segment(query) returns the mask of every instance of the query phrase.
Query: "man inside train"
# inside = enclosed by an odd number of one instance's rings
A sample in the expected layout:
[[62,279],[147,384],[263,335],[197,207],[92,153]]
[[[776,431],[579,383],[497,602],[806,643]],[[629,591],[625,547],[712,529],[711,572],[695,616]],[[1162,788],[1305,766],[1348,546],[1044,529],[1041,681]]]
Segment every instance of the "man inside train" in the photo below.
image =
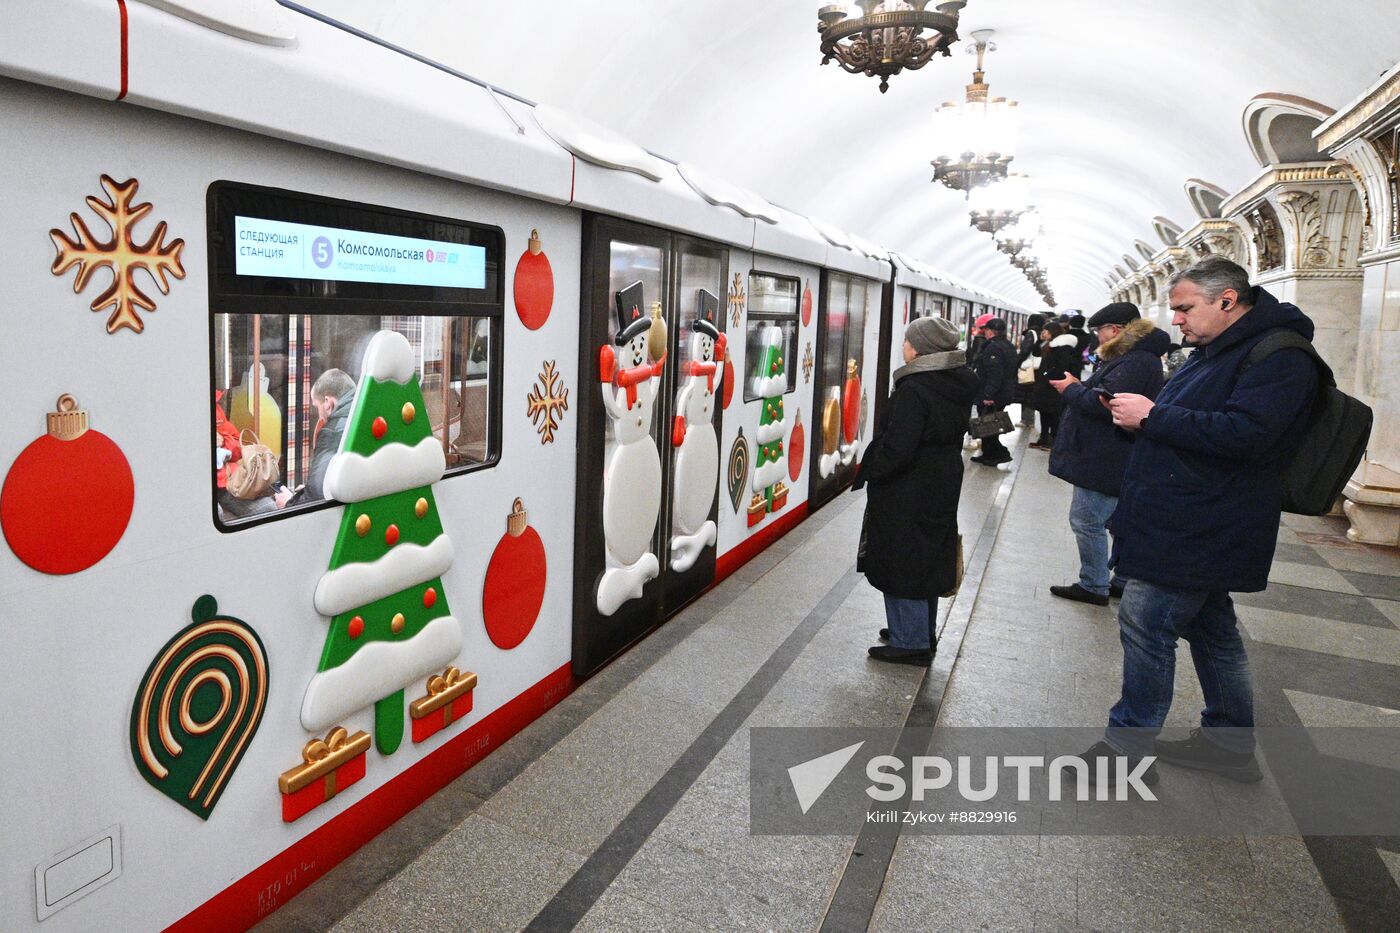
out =
[[[1168,286],[1173,322],[1195,353],[1153,400],[1142,394],[1118,393],[1108,402],[1115,425],[1135,435],[1119,501],[1111,520],[1117,571],[1126,581],[1118,616],[1124,654],[1121,697],[1110,712],[1105,738],[1083,754],[1086,759],[1126,756],[1134,763],[1151,754],[1170,764],[1214,772],[1240,782],[1258,781],[1261,775],[1254,753],[1253,695],[1249,666],[1230,592],[1260,592],[1266,588],[1281,519],[1282,474],[1307,427],[1320,377],[1311,355],[1301,348],[1284,348],[1244,365],[1251,349],[1270,332],[1291,331],[1311,342],[1315,324],[1296,307],[1249,283],[1245,268],[1215,255],[1173,276]],[[1199,727],[1182,741],[1155,741],[1172,704],[1177,639],[1187,640],[1205,700]],[[1148,784],[1156,780],[1154,762],[1143,776]]]
[[313,433],[313,452],[305,485],[291,499],[291,505],[325,499],[323,483],[330,462],[339,449],[341,440],[346,428],[356,389],[355,381],[342,370],[334,368],[325,371],[316,379],[311,390],[311,402],[320,417]]

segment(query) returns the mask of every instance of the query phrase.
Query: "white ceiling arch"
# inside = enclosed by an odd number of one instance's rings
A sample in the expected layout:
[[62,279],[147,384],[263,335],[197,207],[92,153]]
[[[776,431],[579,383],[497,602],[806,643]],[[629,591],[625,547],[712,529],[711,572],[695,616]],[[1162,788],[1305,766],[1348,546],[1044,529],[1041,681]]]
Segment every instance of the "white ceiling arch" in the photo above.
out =
[[[843,230],[918,259],[1033,308],[1042,306],[1035,293],[986,236],[970,228],[962,196],[929,183],[934,145],[931,112],[944,100],[959,98],[972,70],[965,40],[920,70],[896,75],[883,96],[874,80],[820,65],[815,15],[821,0],[545,0],[508,4],[450,4],[432,0],[303,0],[323,12],[528,98],[552,104],[614,130],[654,153],[703,166],[710,174],[795,212],[818,216]],[[1028,173],[1044,224],[1050,286],[1064,305],[1096,308],[1107,300],[1102,277],[1157,216],[1171,216],[1190,206],[1199,217],[1202,205],[1182,199],[1181,179],[1211,178],[1228,195],[1258,173],[1258,161],[1239,131],[1241,114],[1256,96],[1279,89],[1334,106],[1354,98],[1399,57],[1400,5],[1391,0],[1354,0],[1320,9],[1314,0],[1179,0],[1173,4],[1105,3],[1100,0],[970,0],[962,15],[961,35],[985,24],[997,30],[986,72],[993,94],[1019,100],[1021,131],[1013,168]],[[1284,110],[1259,109],[1276,136],[1291,124]]]
[[1312,132],[1334,113],[1334,109],[1297,95],[1267,92],[1253,97],[1244,108],[1242,121],[1247,144],[1261,168],[1273,164],[1300,163],[1327,158],[1318,151]]

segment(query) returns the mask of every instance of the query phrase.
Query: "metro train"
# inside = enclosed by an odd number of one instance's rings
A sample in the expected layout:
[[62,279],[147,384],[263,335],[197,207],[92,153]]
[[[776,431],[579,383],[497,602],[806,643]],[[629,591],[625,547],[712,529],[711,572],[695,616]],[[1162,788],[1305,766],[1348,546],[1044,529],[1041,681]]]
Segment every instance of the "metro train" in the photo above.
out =
[[254,923],[536,718],[588,677],[849,486],[872,434],[910,318],[937,313],[960,324],[992,312],[1020,327],[1026,310],[639,146],[582,119],[514,96],[288,4],[21,0],[0,33],[0,156],[10,181],[0,240],[8,274],[1,307],[7,404],[0,411],[0,596],[5,607],[0,672],[6,715],[0,930],[241,929]]

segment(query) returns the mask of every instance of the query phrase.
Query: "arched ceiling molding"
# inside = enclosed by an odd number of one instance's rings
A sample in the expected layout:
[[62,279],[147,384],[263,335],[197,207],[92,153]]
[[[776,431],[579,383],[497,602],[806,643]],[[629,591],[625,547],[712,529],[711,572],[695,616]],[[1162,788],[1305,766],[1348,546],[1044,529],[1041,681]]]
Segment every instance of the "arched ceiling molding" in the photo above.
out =
[[1296,95],[1269,92],[1253,97],[1245,107],[1242,118],[1244,132],[1251,152],[1262,168],[1271,165],[1326,160],[1327,156],[1319,152],[1312,134],[1320,124],[1335,112],[1332,108]]
[[1184,228],[1164,216],[1158,216],[1153,219],[1153,230],[1166,247],[1173,247],[1179,245],[1178,240]]
[[1197,178],[1186,179],[1183,187],[1188,200],[1200,219],[1205,220],[1219,218],[1221,205],[1229,196],[1229,192],[1219,186]]
[[1129,254],[1124,253],[1121,258],[1128,269],[1135,272],[1140,268],[1141,263],[1129,255]]
[[1146,262],[1152,262],[1153,256],[1155,252],[1150,245],[1140,239],[1135,239],[1133,246]]

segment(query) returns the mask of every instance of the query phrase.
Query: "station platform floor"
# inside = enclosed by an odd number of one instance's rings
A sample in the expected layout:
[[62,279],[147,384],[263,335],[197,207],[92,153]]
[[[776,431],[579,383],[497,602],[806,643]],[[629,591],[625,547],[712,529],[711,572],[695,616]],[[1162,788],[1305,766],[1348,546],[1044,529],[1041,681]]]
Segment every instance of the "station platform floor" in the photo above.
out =
[[[1124,837],[915,835],[764,837],[749,834],[748,727],[762,725],[1101,726],[1117,694],[1122,657],[1114,611],[1055,599],[1047,586],[1076,579],[1077,557],[1066,519],[1071,488],[1046,474],[1047,456],[1013,435],[1015,462],[1008,472],[968,464],[960,510],[968,573],[958,597],[940,601],[941,642],[931,670],[875,663],[865,656],[883,622],[882,598],[853,569],[864,495],[843,494],[589,681],[531,726],[259,925],[260,933],[531,930],[646,931],[763,930],[1379,930],[1400,928],[1400,839],[1367,837]],[[1251,659],[1259,724],[1343,725],[1395,722],[1400,710],[1400,553],[1347,542],[1342,519],[1285,517],[1268,591],[1236,597]],[[1170,725],[1193,725],[1202,703],[1188,652],[1182,649]]]

